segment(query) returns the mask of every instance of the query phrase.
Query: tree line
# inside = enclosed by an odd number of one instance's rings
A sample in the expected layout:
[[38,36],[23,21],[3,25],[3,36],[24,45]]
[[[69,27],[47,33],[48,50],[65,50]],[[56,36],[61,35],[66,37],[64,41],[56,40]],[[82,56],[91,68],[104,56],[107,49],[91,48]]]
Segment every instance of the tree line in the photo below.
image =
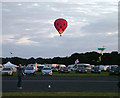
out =
[[[48,58],[44,58],[40,57],[35,59],[34,57],[29,58],[27,59],[28,58],[12,57],[0,58],[0,60],[2,60],[1,64],[4,64],[8,62],[9,60],[12,63],[17,65],[22,64],[22,65],[33,64],[37,63],[40,64],[65,64],[66,66],[72,64],[74,64],[76,59],[80,60],[79,61],[79,63],[87,63],[93,65],[118,65],[120,64],[119,60],[120,62],[120,54],[116,51],[114,51],[110,53],[105,53],[101,54],[97,52],[93,51],[92,52],[80,53],[75,53],[68,57],[69,56],[64,57],[60,57]],[[101,56],[101,61],[99,61],[99,57]]]

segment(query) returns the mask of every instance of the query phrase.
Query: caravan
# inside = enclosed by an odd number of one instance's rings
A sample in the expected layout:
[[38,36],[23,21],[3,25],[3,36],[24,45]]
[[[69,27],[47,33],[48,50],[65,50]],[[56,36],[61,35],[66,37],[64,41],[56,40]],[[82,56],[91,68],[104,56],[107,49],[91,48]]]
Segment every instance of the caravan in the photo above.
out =
[[78,70],[77,69],[77,68],[82,67],[83,67],[87,70],[91,70],[91,65],[89,64],[82,63],[78,63],[76,64],[68,65],[68,68],[72,71]]
[[87,71],[88,70],[91,70],[91,65],[90,64],[82,63],[77,63],[79,64],[75,64],[75,70],[80,67],[85,67]]

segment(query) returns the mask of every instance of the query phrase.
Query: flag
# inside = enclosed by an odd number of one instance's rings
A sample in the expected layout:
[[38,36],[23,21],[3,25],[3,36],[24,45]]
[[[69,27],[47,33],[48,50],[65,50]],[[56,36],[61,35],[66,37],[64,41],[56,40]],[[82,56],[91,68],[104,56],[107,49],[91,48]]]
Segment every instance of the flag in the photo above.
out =
[[79,63],[79,61],[80,60],[76,59],[75,64]]

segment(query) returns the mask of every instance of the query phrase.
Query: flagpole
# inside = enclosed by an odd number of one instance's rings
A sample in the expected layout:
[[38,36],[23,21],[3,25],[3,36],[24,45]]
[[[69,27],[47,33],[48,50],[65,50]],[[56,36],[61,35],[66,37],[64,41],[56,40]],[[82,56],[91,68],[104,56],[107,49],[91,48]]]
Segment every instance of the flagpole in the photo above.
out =
[[79,60],[77,58],[75,62],[75,66],[77,69],[77,63],[79,63]]

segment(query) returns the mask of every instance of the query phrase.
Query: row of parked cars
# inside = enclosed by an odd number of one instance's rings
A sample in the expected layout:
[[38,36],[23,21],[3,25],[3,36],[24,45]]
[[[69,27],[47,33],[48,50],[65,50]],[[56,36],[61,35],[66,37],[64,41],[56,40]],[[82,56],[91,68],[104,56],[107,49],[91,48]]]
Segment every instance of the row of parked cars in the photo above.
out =
[[[65,73],[69,73],[71,70],[67,67],[59,67],[61,68],[55,67],[46,67],[42,66],[42,67],[39,66],[37,71],[40,72],[41,72],[42,75],[52,75],[53,72]],[[36,70],[35,67],[31,66],[28,66],[24,68],[24,74],[29,75],[27,74],[31,74],[35,75],[36,74]],[[14,73],[14,69],[11,67],[5,67],[7,68],[3,68],[1,72],[3,76],[4,75],[11,75],[11,77]],[[120,66],[110,66],[112,67],[105,71],[107,71],[111,74],[109,75],[114,74],[120,74]],[[84,67],[79,67],[74,70],[76,73],[86,73],[89,71]],[[90,73],[101,73],[100,67],[99,66],[96,66],[92,67],[90,71],[92,72]]]
[[[42,75],[52,75],[53,72],[66,73],[70,73],[71,70],[69,68],[65,67],[59,67],[61,68],[55,67],[39,67],[38,70],[39,73],[40,71]],[[34,75],[36,71],[35,70],[33,67],[26,67],[24,71],[24,74],[33,74]],[[73,70],[77,73],[86,73],[89,71],[84,67],[80,67],[76,68],[76,70]],[[94,66],[96,67],[92,67],[91,72],[92,73],[101,73],[101,71],[98,66]]]
[[[59,67],[61,68],[53,67],[45,67],[41,68],[41,70],[37,70],[43,74],[41,75],[49,74],[47,75],[52,75],[52,72],[67,73],[69,73],[71,70],[69,68],[65,67]],[[84,67],[79,67],[74,70],[76,73],[87,73],[89,71],[92,73],[100,73],[104,70],[101,70],[99,66],[95,66],[90,69],[92,70],[88,70]],[[110,68],[105,71],[109,72],[110,76],[112,74],[120,74],[120,66],[111,66]],[[25,72],[26,75],[27,73],[27,71],[23,71]]]
[[[57,67],[39,67],[37,71],[40,72],[41,72],[42,75],[52,75],[52,72],[67,73],[71,72],[70,71],[67,67],[62,67],[58,69]],[[1,72],[3,76],[4,75],[8,75],[12,76],[14,73],[14,71],[12,67],[7,67],[3,68]],[[34,67],[32,66],[26,66],[28,67],[24,67],[24,74],[29,75],[27,74],[31,74],[35,75],[36,73],[36,71]]]
[[[12,76],[14,73],[14,69],[11,67],[6,67],[2,69],[1,72],[2,75],[8,75]],[[34,67],[30,66],[26,67],[24,67],[24,74],[27,74],[25,75],[31,74],[35,75],[36,73],[36,71]],[[39,71],[43,74],[41,75],[49,74],[47,75],[52,75],[52,69],[49,67],[45,67],[40,70],[37,71]],[[56,68],[53,68],[53,71],[56,71]]]

